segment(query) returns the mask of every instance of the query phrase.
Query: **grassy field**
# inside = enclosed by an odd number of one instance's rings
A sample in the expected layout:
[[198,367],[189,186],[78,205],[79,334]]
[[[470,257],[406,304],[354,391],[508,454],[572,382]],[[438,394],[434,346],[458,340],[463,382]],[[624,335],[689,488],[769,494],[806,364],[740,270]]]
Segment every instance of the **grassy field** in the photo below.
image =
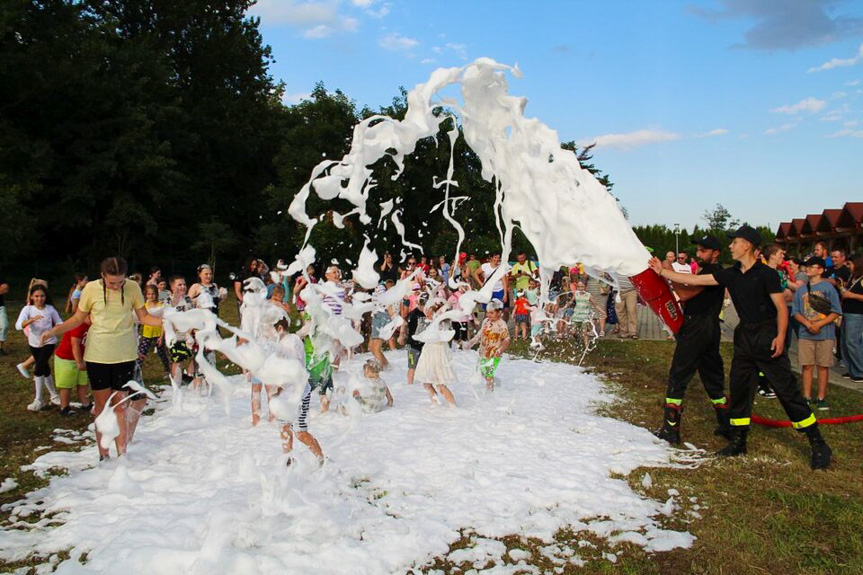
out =
[[[595,548],[576,548],[584,559],[595,559],[582,567],[568,566],[564,573],[699,574],[863,574],[863,427],[861,423],[837,426],[824,426],[823,433],[834,449],[834,463],[828,472],[812,472],[808,466],[809,452],[805,437],[789,429],[754,428],[750,435],[750,455],[730,460],[709,459],[696,469],[640,469],[628,478],[635,490],[664,501],[670,488],[678,489],[683,509],[668,520],[665,527],[688,530],[698,538],[691,549],[651,554],[629,545],[609,548],[602,540],[564,531],[557,534],[559,546],[576,546],[578,540],[592,542]],[[22,333],[10,332],[10,356],[0,358],[0,381],[6,394],[0,406],[0,480],[13,476],[20,487],[0,495],[0,504],[12,502],[46,482],[19,469],[37,457],[43,445],[57,450],[71,447],[51,441],[53,428],[80,429],[87,427],[90,417],[63,418],[53,408],[32,414],[24,408],[33,398],[32,383],[21,378],[14,366],[28,353]],[[621,401],[603,408],[604,414],[652,429],[659,425],[667,372],[673,345],[667,342],[605,340],[586,358],[586,368],[605,379]],[[713,436],[713,412],[697,376],[687,395],[682,427],[685,440],[711,452],[725,442]],[[836,387],[830,389],[831,416],[863,413],[863,394]],[[502,539],[507,546],[531,552],[531,562],[545,572],[555,567],[539,553],[540,543],[513,536]],[[543,360],[568,361],[581,355],[566,343],[552,343],[543,355]],[[166,384],[157,358],[151,356],[145,367],[145,381],[151,388]],[[785,418],[777,400],[757,399],[754,411],[766,417]],[[468,565],[454,565],[441,558],[426,567],[456,574],[472,568]],[[228,301],[222,314],[230,323],[236,320],[236,307]],[[530,356],[523,343],[510,348],[514,355]],[[653,477],[650,490],[641,486],[646,471]],[[470,531],[453,548],[468,545]],[[615,564],[602,557],[603,552],[617,555]],[[20,566],[0,563],[0,572]],[[723,354],[730,359],[730,346],[725,345]],[[19,310],[9,309],[12,323]]]

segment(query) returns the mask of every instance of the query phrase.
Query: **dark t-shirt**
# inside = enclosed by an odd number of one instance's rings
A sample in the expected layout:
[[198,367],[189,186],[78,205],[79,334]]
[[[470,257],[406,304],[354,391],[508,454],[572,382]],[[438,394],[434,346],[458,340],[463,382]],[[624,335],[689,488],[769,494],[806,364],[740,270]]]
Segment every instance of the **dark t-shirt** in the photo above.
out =
[[397,282],[399,278],[399,273],[397,267],[391,266],[387,271],[382,271],[379,265],[377,269],[380,278],[380,282],[383,283],[388,280],[392,280],[393,282]]
[[[863,301],[848,299],[842,299],[842,307],[843,313],[854,314],[863,314]],[[846,284],[846,288],[852,293],[859,295],[863,295],[863,278],[862,278],[855,282],[850,282]]]
[[[684,313],[688,315],[709,315],[718,316],[722,308],[724,297],[724,288],[720,286],[708,286],[700,293],[688,301],[684,303]],[[717,264],[708,263],[710,264],[703,264],[697,275],[715,274],[721,272],[722,268]]]
[[428,320],[424,312],[417,307],[408,314],[407,323],[407,327],[408,331],[407,336],[407,345],[417,350],[422,351],[425,342],[414,340],[413,337],[417,332],[421,333],[425,328],[428,322]]
[[728,288],[730,296],[742,323],[760,323],[771,319],[775,320],[777,316],[776,308],[771,298],[771,294],[782,293],[779,275],[776,271],[758,260],[747,272],[743,273],[739,262],[732,266],[712,274],[721,287]]

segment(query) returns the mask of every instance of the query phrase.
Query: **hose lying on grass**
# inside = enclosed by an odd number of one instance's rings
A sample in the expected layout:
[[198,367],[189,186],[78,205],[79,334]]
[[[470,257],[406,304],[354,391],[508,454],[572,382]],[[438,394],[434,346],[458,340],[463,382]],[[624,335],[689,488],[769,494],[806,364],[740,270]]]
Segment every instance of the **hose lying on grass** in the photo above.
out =
[[[769,427],[791,427],[792,425],[791,421],[787,420],[776,420],[762,417],[753,414],[751,417],[752,424],[753,423]],[[863,421],[863,414],[859,415],[818,419],[818,424],[843,424]]]

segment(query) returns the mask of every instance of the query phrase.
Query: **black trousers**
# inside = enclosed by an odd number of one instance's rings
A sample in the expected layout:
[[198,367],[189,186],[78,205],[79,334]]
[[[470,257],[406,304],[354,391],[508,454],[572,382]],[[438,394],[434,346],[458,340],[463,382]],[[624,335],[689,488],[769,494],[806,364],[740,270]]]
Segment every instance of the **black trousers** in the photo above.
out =
[[708,395],[714,403],[724,403],[725,398],[724,385],[724,365],[719,350],[721,339],[720,323],[718,317],[713,315],[686,315],[683,323],[677,335],[677,341],[670,370],[665,402],[678,404],[682,401],[687,387],[697,370]]
[[55,348],[55,344],[47,344],[40,347],[36,347],[30,346],[31,355],[34,357],[35,363],[34,376],[51,376],[50,364],[50,360],[53,354]]
[[803,398],[795,376],[792,371],[786,350],[778,357],[772,358],[771,343],[776,337],[778,332],[776,320],[769,321],[753,324],[742,323],[736,328],[734,336],[734,355],[732,361],[730,377],[730,414],[732,426],[742,427],[750,424],[753,399],[757,386],[759,370],[764,374],[772,386],[782,406],[795,429],[802,430],[816,423],[812,410]]

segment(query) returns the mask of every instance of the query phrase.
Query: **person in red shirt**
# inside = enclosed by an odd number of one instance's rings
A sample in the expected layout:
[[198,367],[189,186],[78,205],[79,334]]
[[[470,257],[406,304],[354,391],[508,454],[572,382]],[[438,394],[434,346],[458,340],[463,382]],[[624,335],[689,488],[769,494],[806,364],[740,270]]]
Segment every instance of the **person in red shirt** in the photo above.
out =
[[515,339],[517,340],[523,337],[526,341],[528,338],[528,328],[530,324],[530,304],[523,291],[519,291],[517,294],[517,298],[515,301]]
[[89,411],[91,407],[89,399],[89,387],[84,356],[84,343],[90,324],[89,319],[80,325],[64,334],[55,352],[54,364],[55,384],[60,396],[60,413],[64,416],[73,416],[78,414],[69,407],[72,390],[77,390],[77,396],[81,404],[82,411]]

